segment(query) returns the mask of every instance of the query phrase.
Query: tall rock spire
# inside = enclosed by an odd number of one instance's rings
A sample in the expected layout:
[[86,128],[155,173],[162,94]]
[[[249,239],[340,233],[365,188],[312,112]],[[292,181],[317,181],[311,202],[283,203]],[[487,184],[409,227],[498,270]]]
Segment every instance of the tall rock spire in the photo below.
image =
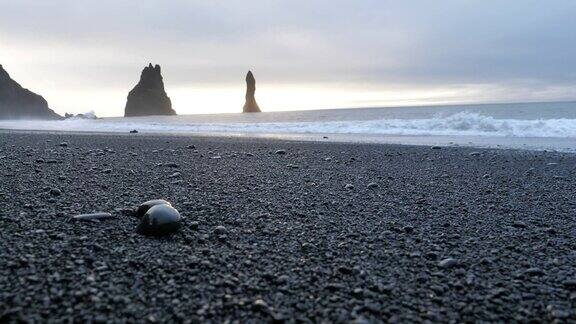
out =
[[254,77],[251,71],[248,71],[246,78],[247,89],[246,92],[246,97],[245,95],[246,100],[245,104],[243,108],[243,112],[246,113],[261,112],[261,111],[255,99],[255,91],[256,89],[255,84],[256,82]]
[[161,69],[159,65],[154,66],[150,63],[142,72],[139,83],[129,92],[125,109],[125,117],[155,115],[176,115],[176,112],[172,108],[171,101],[165,92],[163,80],[161,73]]
[[3,68],[0,64],[0,119],[61,119],[63,118],[49,108],[47,101],[41,96],[23,87],[11,78],[9,74]]

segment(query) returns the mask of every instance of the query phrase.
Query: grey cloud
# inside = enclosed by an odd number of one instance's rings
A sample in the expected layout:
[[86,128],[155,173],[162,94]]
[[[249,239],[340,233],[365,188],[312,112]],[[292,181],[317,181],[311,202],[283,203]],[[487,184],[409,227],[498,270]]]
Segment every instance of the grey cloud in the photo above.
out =
[[[0,0],[0,40],[3,47],[16,43],[33,48],[34,44],[43,43],[63,51],[74,47],[80,48],[76,59],[60,64],[59,68],[77,72],[86,84],[107,81],[111,84],[135,78],[134,73],[149,61],[162,64],[170,77],[167,83],[180,84],[203,82],[232,82],[248,68],[255,68],[270,79],[280,82],[329,82],[334,81],[417,84],[430,83],[503,83],[530,80],[551,84],[576,83],[576,21],[576,2],[565,0],[543,1],[539,0],[507,1],[484,0],[406,1],[376,0],[355,1],[337,0],[200,1],[152,1]],[[118,53],[117,61],[108,55],[103,61],[103,52]],[[37,64],[51,65],[52,61],[39,58]]]

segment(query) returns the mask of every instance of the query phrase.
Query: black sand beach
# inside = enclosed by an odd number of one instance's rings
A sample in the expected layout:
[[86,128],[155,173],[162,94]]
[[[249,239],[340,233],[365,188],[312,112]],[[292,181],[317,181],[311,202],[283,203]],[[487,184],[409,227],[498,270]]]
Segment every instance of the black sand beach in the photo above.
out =
[[[353,322],[453,322],[576,321],[576,156],[561,153],[384,145],[287,142],[266,140],[128,135],[73,135],[0,133],[0,322],[31,321],[155,322],[254,321]],[[182,230],[171,238],[146,238],[135,233],[138,220],[127,210],[156,197],[171,201],[185,218]],[[111,212],[117,217],[97,223],[68,222],[69,216],[98,211]],[[213,231],[218,225],[226,228],[218,235]]]

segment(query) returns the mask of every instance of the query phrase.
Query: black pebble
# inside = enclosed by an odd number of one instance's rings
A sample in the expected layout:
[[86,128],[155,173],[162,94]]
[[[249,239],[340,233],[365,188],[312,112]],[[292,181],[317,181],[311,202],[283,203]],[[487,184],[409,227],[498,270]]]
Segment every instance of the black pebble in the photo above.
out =
[[141,235],[154,236],[164,236],[177,232],[181,225],[181,217],[179,212],[170,205],[160,204],[152,207],[146,212],[142,218],[140,223],[137,228],[136,232]]

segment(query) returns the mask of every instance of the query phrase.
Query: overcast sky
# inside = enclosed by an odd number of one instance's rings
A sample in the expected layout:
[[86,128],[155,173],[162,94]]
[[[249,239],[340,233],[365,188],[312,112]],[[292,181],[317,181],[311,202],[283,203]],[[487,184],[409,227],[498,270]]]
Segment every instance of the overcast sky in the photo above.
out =
[[248,68],[253,70],[257,80],[257,99],[264,110],[312,109],[318,108],[443,103],[560,100],[576,100],[576,0],[396,0],[209,0],[133,1],[111,0],[85,1],[73,0],[0,0],[0,62],[16,81],[45,97],[57,113],[93,111],[102,116],[122,115],[127,93],[137,82],[142,68],[150,62],[161,65],[167,91],[178,113],[239,112],[243,104],[244,76]]

